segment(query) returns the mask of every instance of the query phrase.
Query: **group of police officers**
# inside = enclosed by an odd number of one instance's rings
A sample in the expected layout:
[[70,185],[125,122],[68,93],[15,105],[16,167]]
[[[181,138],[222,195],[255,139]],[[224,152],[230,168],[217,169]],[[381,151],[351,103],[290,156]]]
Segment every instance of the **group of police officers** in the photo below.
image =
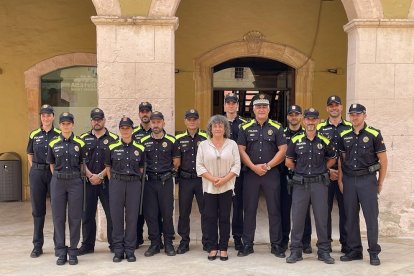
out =
[[[144,243],[143,233],[144,219],[147,223],[150,245],[144,254],[148,258],[164,250],[167,256],[186,253],[190,248],[190,215],[194,196],[200,212],[203,250],[208,251],[211,245],[205,227],[202,182],[196,171],[196,156],[199,143],[209,136],[199,128],[199,113],[192,108],[184,113],[186,131],[174,137],[164,131],[165,123],[163,113],[152,110],[151,103],[143,102],[139,105],[139,126],[134,127],[133,120],[124,116],[119,123],[119,136],[106,129],[104,112],[99,108],[91,110],[91,130],[78,137],[73,134],[74,116],[66,111],[59,116],[59,130],[53,126],[54,112],[52,105],[43,105],[40,110],[41,127],[30,133],[27,151],[30,168],[29,179],[34,225],[32,258],[43,255],[43,230],[45,218],[47,194],[50,193],[54,231],[55,253],[58,265],[78,263],[77,256],[94,252],[96,231],[95,219],[98,199],[101,203],[107,219],[107,234],[110,251],[114,253],[113,262],[136,261],[134,250]],[[366,110],[362,104],[352,104],[349,109],[350,122],[342,118],[342,102],[338,96],[330,96],[327,101],[328,119],[321,123],[318,111],[313,108],[304,110],[298,105],[289,106],[287,117],[288,124],[285,129],[277,122],[269,118],[269,99],[261,93],[253,101],[254,120],[238,116],[238,96],[229,93],[224,100],[224,110],[231,129],[231,138],[238,143],[240,156],[244,166],[235,184],[233,202],[232,235],[239,258],[255,252],[253,248],[259,195],[262,190],[267,205],[271,254],[284,259],[291,234],[290,255],[286,259],[287,264],[303,260],[302,253],[312,254],[310,206],[312,206],[317,234],[318,259],[328,264],[336,262],[331,256],[332,226],[331,214],[334,196],[338,204],[340,224],[341,262],[363,259],[359,223],[359,211],[362,207],[367,226],[370,265],[379,265],[378,224],[378,205],[377,194],[381,191],[387,168],[386,148],[380,131],[365,124]],[[173,246],[174,234],[173,216],[174,200],[174,178],[179,184],[179,211],[178,230],[181,240],[177,248]],[[68,217],[70,236],[69,248],[65,243],[66,213]],[[82,246],[77,249],[82,225]]]

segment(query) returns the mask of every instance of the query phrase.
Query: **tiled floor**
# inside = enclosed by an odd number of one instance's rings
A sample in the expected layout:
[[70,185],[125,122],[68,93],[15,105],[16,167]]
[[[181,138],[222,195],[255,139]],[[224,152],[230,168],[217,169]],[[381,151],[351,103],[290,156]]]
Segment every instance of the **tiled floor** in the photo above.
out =
[[[378,267],[370,266],[368,255],[365,251],[364,260],[345,263],[339,261],[340,253],[340,246],[338,242],[337,224],[334,225],[333,257],[337,260],[334,265],[327,265],[317,260],[316,254],[304,255],[304,260],[296,264],[287,264],[284,259],[277,258],[270,254],[270,249],[268,243],[268,226],[264,202],[260,203],[256,236],[255,253],[247,257],[238,257],[233,247],[229,248],[229,261],[223,262],[219,260],[208,262],[206,253],[201,250],[199,231],[199,218],[195,204],[192,219],[192,242],[190,246],[190,252],[173,257],[169,257],[162,253],[146,259],[143,254],[148,246],[148,242],[141,248],[136,251],[137,262],[133,263],[122,262],[117,264],[112,262],[112,255],[108,251],[106,242],[97,242],[94,254],[79,257],[79,264],[75,266],[64,265],[60,267],[55,264],[56,259],[53,254],[52,225],[49,206],[45,229],[46,241],[44,247],[45,254],[35,260],[29,257],[32,247],[32,223],[30,202],[2,202],[0,206],[0,275],[163,275],[376,275],[414,275],[414,240],[383,238],[379,239],[384,252],[380,254],[382,265]],[[315,234],[313,238],[314,250],[316,239]],[[179,235],[174,243],[179,244]],[[333,219],[337,223],[337,215]],[[367,242],[364,238],[364,247]]]

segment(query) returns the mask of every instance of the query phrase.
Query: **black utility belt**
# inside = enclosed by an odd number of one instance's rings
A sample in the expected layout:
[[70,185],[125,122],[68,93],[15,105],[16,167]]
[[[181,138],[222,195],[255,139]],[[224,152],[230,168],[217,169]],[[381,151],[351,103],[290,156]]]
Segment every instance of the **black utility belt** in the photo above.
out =
[[68,172],[68,173],[56,171],[52,174],[54,175],[58,178],[56,179],[71,179],[78,178],[82,175],[81,174],[80,172]]
[[196,179],[200,177],[196,174],[198,173],[194,173],[186,172],[181,170],[180,173],[180,178],[187,179]]
[[304,176],[296,174],[294,174],[291,181],[292,181],[292,184],[300,185],[318,183],[322,183],[326,185],[329,185],[330,180],[329,179],[329,175],[326,173],[321,175],[315,176]]
[[381,168],[380,163],[375,163],[377,164],[374,164],[365,169],[353,170],[344,170],[344,174],[351,176],[361,176],[371,174],[375,174]]
[[50,169],[50,165],[48,164],[42,164],[33,162],[32,164],[32,168],[34,169],[41,170],[48,170]]
[[163,182],[172,178],[173,176],[174,175],[170,172],[155,173],[153,172],[147,172],[147,179],[150,180],[159,180],[163,181]]
[[123,181],[134,181],[141,180],[141,176],[137,175],[124,175],[120,174],[112,173],[111,177],[113,177],[115,179]]

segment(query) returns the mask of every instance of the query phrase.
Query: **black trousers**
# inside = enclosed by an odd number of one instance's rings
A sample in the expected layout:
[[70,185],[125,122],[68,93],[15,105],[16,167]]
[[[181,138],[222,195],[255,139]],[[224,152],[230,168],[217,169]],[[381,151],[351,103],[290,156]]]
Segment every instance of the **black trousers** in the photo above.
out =
[[274,168],[269,171],[263,176],[256,175],[252,170],[247,170],[244,177],[243,190],[244,217],[243,232],[243,241],[245,245],[253,245],[256,226],[256,218],[259,199],[259,193],[260,189],[263,189],[264,195],[266,200],[269,223],[269,235],[271,244],[281,246],[282,237],[281,232],[280,198],[280,176],[277,168]]
[[302,240],[304,229],[306,213],[309,208],[309,204],[311,203],[315,220],[315,224],[317,233],[318,241],[317,240],[318,253],[329,252],[331,243],[328,237],[327,230],[328,208],[328,186],[322,183],[311,183],[313,184],[297,185],[293,185],[292,196],[292,223],[293,225],[291,235],[291,251],[301,253],[303,248]]
[[376,174],[370,174],[362,176],[349,176],[345,174],[343,176],[343,189],[344,203],[347,220],[346,222],[347,238],[347,243],[352,251],[362,252],[362,246],[360,232],[359,215],[360,207],[362,207],[363,214],[365,219],[367,228],[368,248],[369,253],[381,253],[381,248],[378,242],[378,217],[379,213],[377,193],[378,190]]
[[51,172],[49,168],[43,170],[31,167],[29,174],[30,191],[32,210],[32,214],[34,226],[33,237],[33,242],[34,248],[42,248],[44,243],[44,233],[43,233],[46,211],[46,206],[47,194],[50,193],[50,183],[52,176]]
[[[58,179],[54,174],[50,183],[51,190],[51,200],[53,221],[55,232],[55,255],[60,256],[68,254],[71,255],[77,255],[77,247],[80,239],[80,235],[83,200],[83,183],[81,178],[65,179]],[[68,218],[70,235],[70,245],[68,249],[65,244],[66,214],[66,210]]]
[[152,245],[159,245],[161,241],[160,235],[161,235],[159,224],[159,213],[161,213],[163,225],[164,242],[167,244],[171,244],[174,238],[173,211],[174,207],[173,188],[173,179],[171,178],[163,182],[160,180],[149,180],[145,183],[144,194],[144,215],[148,226],[149,238]]
[[[143,237],[145,220],[144,211],[143,211],[141,215],[138,215],[137,228],[137,243],[143,243],[144,239]],[[158,219],[160,235],[161,236],[163,231],[162,224],[162,217],[160,212],[158,218]],[[143,205],[143,209],[145,208]]]
[[193,199],[195,195],[201,217],[202,244],[204,245],[206,242],[205,233],[206,235],[205,225],[205,221],[203,212],[204,206],[203,191],[202,182],[201,178],[197,178],[191,179],[180,178],[179,183],[179,211],[178,230],[177,228],[178,234],[182,237],[181,242],[188,245],[190,241],[190,216],[192,208]]
[[328,199],[328,237],[332,242],[332,220],[331,215],[333,207],[334,198],[336,198],[338,206],[339,212],[339,222],[340,238],[340,242],[343,247],[347,247],[347,233],[345,228],[346,218],[343,196],[340,190],[339,189],[338,182],[336,181],[331,181],[329,186]]
[[92,185],[88,182],[86,186],[86,209],[82,216],[82,238],[83,236],[82,246],[89,248],[95,248],[96,230],[96,215],[98,199],[99,199],[101,203],[105,213],[107,224],[107,235],[108,239],[109,247],[112,248],[112,222],[110,214],[109,201],[109,182],[107,178],[105,178],[103,183],[99,185]]
[[243,186],[244,172],[240,171],[240,175],[236,179],[233,200],[232,226],[232,234],[234,239],[241,239],[243,234]]
[[140,203],[142,186],[140,180],[128,181],[124,181],[112,178],[109,185],[109,202],[113,228],[112,235],[112,246],[116,255],[122,255],[123,253],[130,254],[134,253],[136,245],[136,228]]
[[205,211],[204,216],[207,234],[207,244],[211,250],[218,250],[227,251],[230,234],[230,215],[231,211],[232,199],[233,190],[230,190],[220,194],[214,194],[204,193]]
[[[289,242],[289,238],[291,229],[291,213],[292,199],[292,195],[288,193],[287,180],[287,176],[284,174],[280,174],[280,178],[281,190],[280,194],[281,210],[282,239],[282,247],[286,248]],[[308,209],[306,215],[303,235],[302,239],[302,243],[304,248],[309,246],[311,242],[312,228],[310,213],[310,203]]]

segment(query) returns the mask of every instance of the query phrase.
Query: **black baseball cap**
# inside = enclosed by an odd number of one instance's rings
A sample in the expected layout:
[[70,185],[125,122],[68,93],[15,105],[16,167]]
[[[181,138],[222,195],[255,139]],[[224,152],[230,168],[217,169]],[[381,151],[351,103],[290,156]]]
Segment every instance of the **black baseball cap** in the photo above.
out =
[[316,109],[312,108],[311,108],[304,110],[304,118],[319,118],[319,113]]
[[133,121],[128,117],[124,116],[120,121],[119,124],[119,128],[121,128],[123,126],[127,126],[133,128]]
[[145,110],[152,111],[152,107],[151,103],[147,102],[141,102],[139,105],[139,111],[143,111]]
[[356,103],[357,104],[352,104],[349,108],[349,112],[347,113],[366,113],[366,109],[365,106],[364,106],[360,104]]
[[293,113],[303,114],[302,113],[302,108],[298,105],[292,105],[288,107],[287,112],[288,114]]
[[234,93],[230,93],[226,95],[224,99],[225,103],[232,102],[238,103],[236,102],[238,102],[238,98],[237,95],[234,94]]
[[334,95],[329,97],[328,97],[327,101],[327,105],[329,105],[333,103],[341,104],[341,98],[338,96]]
[[185,113],[185,119],[190,118],[200,119],[199,118],[199,113],[196,111],[198,110],[192,109],[188,110]]
[[72,114],[68,112],[63,112],[59,117],[59,123],[65,122],[69,122],[74,123],[74,118],[73,114]]
[[45,104],[41,106],[39,114],[46,113],[50,114],[54,114],[54,110],[52,106],[47,104]]
[[155,111],[151,113],[150,120],[155,120],[157,119],[164,120],[164,117],[162,113],[158,111]]
[[105,117],[104,114],[103,110],[99,108],[95,108],[91,110],[91,114],[90,115],[91,119],[103,119]]

